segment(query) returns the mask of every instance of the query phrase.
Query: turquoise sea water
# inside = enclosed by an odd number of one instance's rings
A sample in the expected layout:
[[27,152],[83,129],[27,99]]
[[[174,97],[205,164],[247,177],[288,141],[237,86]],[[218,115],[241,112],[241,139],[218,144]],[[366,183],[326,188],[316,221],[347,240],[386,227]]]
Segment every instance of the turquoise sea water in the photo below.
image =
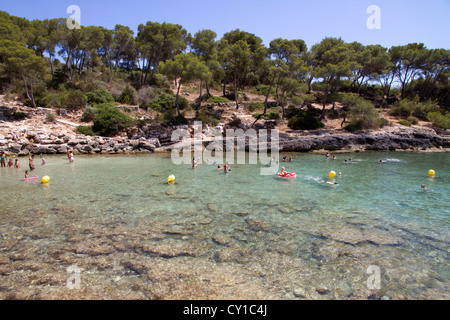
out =
[[[331,293],[320,298],[350,298],[358,289],[366,291],[366,270],[369,265],[378,265],[382,271],[382,295],[393,298],[402,297],[414,298],[433,290],[440,295],[447,295],[449,287],[450,173],[450,153],[369,152],[365,153],[337,154],[336,160],[315,154],[287,154],[295,161],[281,164],[288,171],[298,173],[295,179],[284,180],[277,177],[260,175],[261,165],[231,164],[231,173],[216,170],[217,165],[202,164],[195,170],[188,165],[174,166],[169,154],[117,156],[78,156],[72,165],[64,156],[46,157],[47,165],[41,167],[39,158],[35,159],[38,180],[23,182],[24,172],[27,168],[26,158],[20,158],[22,169],[1,168],[0,173],[1,188],[0,201],[0,240],[22,235],[13,249],[4,247],[0,254],[5,257],[27,246],[56,246],[68,240],[75,215],[79,226],[120,226],[130,231],[167,223],[178,231],[185,231],[184,226],[209,219],[208,223],[189,228],[189,235],[178,240],[191,247],[205,245],[202,256],[193,256],[190,260],[207,260],[214,264],[229,263],[246,270],[257,263],[262,270],[275,268],[267,258],[273,252],[287,259],[298,259],[304,263],[303,274],[309,274],[308,279],[301,276],[292,277],[292,265],[287,263],[277,276],[263,278],[275,298],[285,299],[296,298],[290,292],[298,287],[307,288],[323,285],[332,288]],[[246,251],[247,257],[224,262],[214,257],[224,246],[210,240],[219,234],[232,240],[233,245],[226,245]],[[31,217],[35,226],[34,233],[42,232],[45,236],[28,237],[30,231],[25,223]],[[39,179],[45,175],[51,176],[50,184],[41,185]],[[176,183],[168,186],[167,177],[171,174],[176,175]],[[338,174],[333,180],[327,177],[332,169]],[[437,173],[434,178],[428,176],[428,169],[434,169]],[[325,185],[322,181],[337,181],[338,185]],[[421,184],[425,184],[428,190],[422,190]],[[355,232],[363,237],[353,238]],[[320,297],[311,293],[310,298]],[[351,157],[351,163],[343,162]],[[380,158],[388,162],[379,163]]]

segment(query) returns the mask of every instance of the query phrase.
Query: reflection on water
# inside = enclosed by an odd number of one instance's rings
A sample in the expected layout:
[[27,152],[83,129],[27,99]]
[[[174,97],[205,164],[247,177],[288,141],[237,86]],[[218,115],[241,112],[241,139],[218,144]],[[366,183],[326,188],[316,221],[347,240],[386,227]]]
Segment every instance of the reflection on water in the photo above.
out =
[[[195,170],[188,166],[173,166],[169,154],[79,157],[72,165],[63,157],[48,157],[46,166],[37,166],[36,175],[52,177],[50,183],[43,185],[38,180],[23,182],[23,169],[1,169],[0,253],[1,297],[53,298],[194,299],[298,299],[437,298],[448,297],[448,269],[450,194],[448,153],[359,153],[354,154],[338,154],[336,160],[313,154],[291,154],[295,162],[282,163],[286,170],[297,173],[297,178],[283,180],[275,176],[261,176],[259,165],[234,164],[229,174],[217,170],[215,165],[201,165]],[[67,292],[67,268],[73,264],[82,268],[84,290]],[[367,267],[377,265],[381,271],[381,289],[373,291],[367,288]],[[176,184],[167,185],[167,176],[176,175]],[[438,173],[431,179],[426,173],[432,168]],[[339,174],[333,179],[327,178],[331,169]],[[337,181],[337,185],[325,185],[322,181]],[[426,184],[428,191],[421,190],[420,184]]]

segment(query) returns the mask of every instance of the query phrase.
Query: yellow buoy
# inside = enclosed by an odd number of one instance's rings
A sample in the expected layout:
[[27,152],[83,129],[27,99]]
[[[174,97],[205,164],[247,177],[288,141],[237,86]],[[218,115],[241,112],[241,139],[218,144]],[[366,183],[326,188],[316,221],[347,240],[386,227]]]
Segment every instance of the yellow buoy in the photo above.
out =
[[175,176],[174,175],[170,175],[168,178],[168,183],[174,182],[175,180]]
[[41,179],[41,183],[48,183],[50,181],[50,177],[49,176],[45,176]]
[[436,174],[434,170],[433,171],[432,169],[428,171],[429,176],[435,176],[435,174]]
[[329,177],[332,178],[336,176],[336,172],[335,171],[331,171],[329,174]]

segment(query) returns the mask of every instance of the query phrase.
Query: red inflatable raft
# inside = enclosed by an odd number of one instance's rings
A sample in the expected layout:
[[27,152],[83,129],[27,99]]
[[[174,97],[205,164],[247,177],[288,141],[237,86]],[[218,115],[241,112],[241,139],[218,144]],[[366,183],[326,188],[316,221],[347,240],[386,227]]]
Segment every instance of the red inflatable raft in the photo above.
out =
[[284,178],[294,178],[296,177],[296,173],[292,172],[288,172],[282,173],[281,172],[277,174],[279,177]]

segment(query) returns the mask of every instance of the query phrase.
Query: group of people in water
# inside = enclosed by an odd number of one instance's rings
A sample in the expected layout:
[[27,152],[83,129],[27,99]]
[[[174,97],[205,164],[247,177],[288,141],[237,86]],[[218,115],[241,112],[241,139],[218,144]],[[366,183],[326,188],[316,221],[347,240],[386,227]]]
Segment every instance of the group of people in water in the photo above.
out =
[[8,161],[7,155],[3,152],[1,155],[0,159],[1,167],[4,168],[2,167],[16,168],[20,168],[20,164],[18,158],[17,160],[16,158],[14,162],[12,158],[11,159],[10,157]]
[[[2,168],[5,167],[20,169],[20,164],[19,159],[12,160],[14,159],[12,158],[7,159],[9,158],[8,157],[5,152],[2,152],[1,155],[0,159],[0,163]],[[25,179],[29,179],[29,175],[30,171],[34,171],[36,169],[34,161],[35,155],[31,154],[28,159],[29,170],[25,170]],[[75,162],[74,161],[73,151],[71,147],[69,147],[67,152],[68,158],[71,163]],[[46,165],[47,163],[45,158],[41,155],[40,156],[41,161],[41,165]]]

